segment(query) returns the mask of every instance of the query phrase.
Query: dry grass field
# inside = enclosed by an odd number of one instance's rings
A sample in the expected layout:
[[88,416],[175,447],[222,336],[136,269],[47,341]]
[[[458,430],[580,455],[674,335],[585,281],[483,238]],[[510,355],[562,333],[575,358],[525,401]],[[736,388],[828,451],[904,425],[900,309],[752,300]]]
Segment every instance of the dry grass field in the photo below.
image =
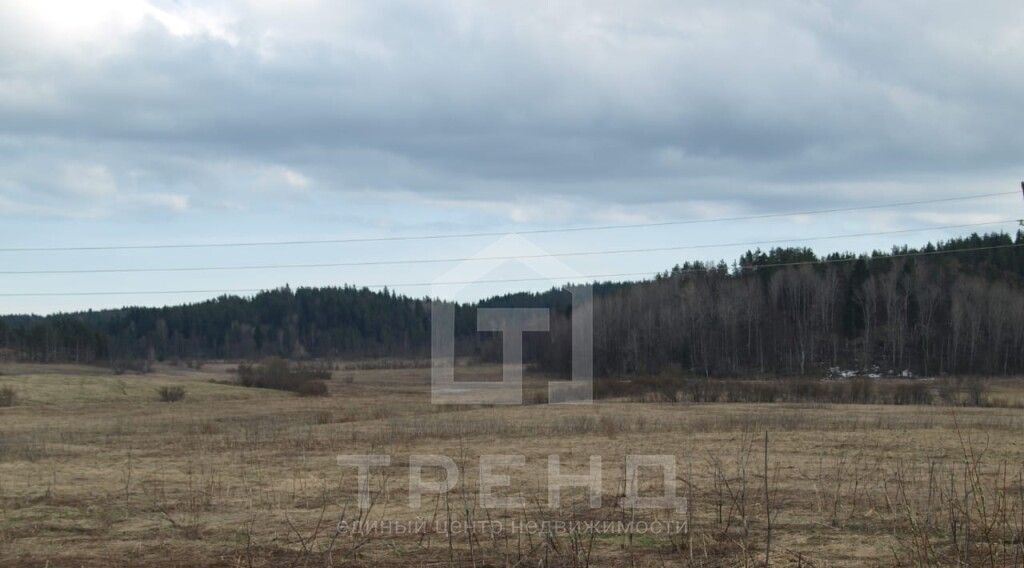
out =
[[[1024,411],[1013,408],[956,408],[940,406],[637,403],[624,400],[601,400],[590,406],[446,407],[429,404],[429,371],[423,368],[335,370],[328,397],[299,397],[292,393],[231,386],[230,366],[209,364],[198,370],[164,366],[147,375],[116,375],[97,367],[0,365],[0,386],[14,389],[18,404],[0,410],[0,566],[747,566],[770,565],[817,566],[961,565],[1020,566],[1024,558]],[[619,504],[626,454],[676,455],[679,491],[688,504],[685,512],[628,510]],[[409,509],[406,465],[411,454],[450,455],[461,467],[460,483],[444,497],[426,496],[421,510]],[[604,493],[600,509],[587,508],[582,491],[564,491],[560,509],[548,509],[546,483],[548,454],[559,454],[564,468],[583,473],[591,455],[602,456]],[[477,499],[477,457],[482,454],[522,454],[527,465],[509,469],[512,491],[526,501],[513,509],[481,509]],[[628,531],[436,531],[437,522],[474,524],[483,521],[514,521],[577,521],[623,521]],[[356,470],[336,464],[340,454],[390,454],[391,466],[373,470],[370,482],[372,508],[363,515],[356,506]],[[408,533],[337,531],[338,520],[412,522],[427,519],[426,529]],[[688,531],[665,534],[640,531],[638,521],[685,521]],[[995,384],[992,395],[1018,401],[1024,389],[1016,380]],[[160,402],[158,387],[184,386],[184,401]],[[462,374],[498,377],[497,367],[460,368]],[[659,490],[654,475],[640,478],[643,492]]]

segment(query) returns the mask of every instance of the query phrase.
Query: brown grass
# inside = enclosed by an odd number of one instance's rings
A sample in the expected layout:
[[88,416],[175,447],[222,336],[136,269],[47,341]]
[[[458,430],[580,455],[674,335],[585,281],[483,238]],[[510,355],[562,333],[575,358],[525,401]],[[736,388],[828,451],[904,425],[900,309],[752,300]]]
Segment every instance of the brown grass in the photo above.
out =
[[[149,375],[118,375],[94,368],[5,365],[0,386],[18,390],[20,405],[0,410],[0,565],[135,566],[653,566],[794,565],[802,566],[935,565],[1019,566],[1024,559],[1024,418],[1019,409],[840,404],[641,402],[609,398],[591,406],[439,407],[428,404],[429,369],[363,364],[344,372],[354,379],[327,381],[330,396],[306,398],[283,392],[226,385],[228,365],[208,364],[199,369],[159,367]],[[677,456],[680,490],[688,500],[688,532],[679,535],[599,534],[583,530],[546,534],[338,534],[337,521],[436,521],[651,520],[679,514],[624,510],[616,499],[622,495],[622,469],[626,454],[671,454]],[[525,497],[525,506],[514,510],[480,508],[477,498],[476,457],[485,453],[524,454],[527,466],[512,473],[513,491]],[[408,510],[406,465],[411,454],[448,454],[462,467],[459,485],[444,497],[426,496],[423,510]],[[600,510],[587,509],[583,491],[563,491],[561,510],[546,509],[546,459],[554,452],[573,473],[585,472],[590,454],[603,457],[604,496]],[[337,454],[390,453],[392,466],[376,470],[371,482],[373,506],[367,513],[355,508],[355,471],[336,466]],[[152,393],[163,386],[187,388],[188,396],[176,404],[162,404]],[[1020,401],[1020,382],[993,383],[990,395]],[[498,370],[484,366],[459,370],[491,378]],[[642,478],[643,488],[656,489],[656,480]],[[531,392],[542,392],[542,383],[529,382]]]

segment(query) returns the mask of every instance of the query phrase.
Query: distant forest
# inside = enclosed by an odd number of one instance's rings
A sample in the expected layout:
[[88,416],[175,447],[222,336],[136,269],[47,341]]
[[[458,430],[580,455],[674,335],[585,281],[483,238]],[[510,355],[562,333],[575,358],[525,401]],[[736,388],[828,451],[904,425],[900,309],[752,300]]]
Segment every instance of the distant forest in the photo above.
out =
[[[594,366],[597,376],[649,375],[675,371],[698,376],[820,375],[831,368],[909,371],[919,375],[1024,373],[1024,245],[1024,233],[970,235],[917,249],[905,247],[859,255],[848,253],[819,257],[807,247],[749,251],[734,263],[686,263],[647,281],[594,285]],[[430,350],[430,300],[353,287],[297,288],[282,287],[247,298],[228,296],[192,304],[160,308],[135,307],[42,316],[5,316],[0,319],[0,356],[30,361],[108,364],[125,360],[254,359],[263,357],[316,358],[427,357]],[[539,370],[568,374],[571,301],[567,287],[544,292],[511,294],[455,307],[458,353],[491,361],[501,357],[500,336],[475,332],[476,307],[551,307],[551,334],[527,333],[526,359]]]

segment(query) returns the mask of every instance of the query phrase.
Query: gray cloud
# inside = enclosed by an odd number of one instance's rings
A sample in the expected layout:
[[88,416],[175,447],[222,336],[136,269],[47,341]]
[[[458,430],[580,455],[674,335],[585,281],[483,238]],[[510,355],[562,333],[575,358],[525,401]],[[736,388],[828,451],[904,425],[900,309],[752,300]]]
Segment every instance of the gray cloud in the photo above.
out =
[[6,214],[49,214],[67,204],[88,204],[98,212],[132,208],[173,214],[265,189],[264,199],[292,199],[288,191],[411,192],[427,199],[483,202],[507,200],[510,194],[642,204],[711,200],[748,207],[849,199],[869,191],[923,192],[997,181],[1023,166],[1024,9],[1019,2],[994,2],[980,8],[957,3],[895,2],[775,2],[754,7],[744,2],[521,2],[491,6],[455,2],[249,3],[145,3],[137,1],[127,24],[119,7],[93,27],[71,33],[49,30],[24,9],[4,9],[0,28],[20,31],[0,40],[0,197],[24,204]]

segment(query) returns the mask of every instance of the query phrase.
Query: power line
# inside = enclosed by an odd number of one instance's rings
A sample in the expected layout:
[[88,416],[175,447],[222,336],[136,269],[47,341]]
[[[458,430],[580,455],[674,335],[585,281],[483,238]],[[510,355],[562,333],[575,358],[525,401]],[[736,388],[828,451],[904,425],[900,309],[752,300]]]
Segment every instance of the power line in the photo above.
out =
[[[872,261],[954,254],[1024,247],[1024,243],[1007,244],[949,250],[921,251],[883,255],[862,256],[754,265],[738,266],[738,270],[759,270],[771,268],[835,264],[863,260],[868,262]],[[539,277],[504,279],[489,279],[466,281],[398,283],[386,284],[373,284],[354,287],[371,289],[482,284],[574,280],[594,280],[602,278],[616,278],[665,275],[672,273],[664,271],[580,275],[569,275],[557,277]],[[156,295],[228,293],[250,293],[266,291],[264,289],[246,288],[241,289],[171,290],[149,291],[111,291],[65,292],[0,293],[0,297],[39,297],[72,296],[137,295]],[[701,268],[697,269],[685,269],[674,272],[674,274],[711,272],[717,268]]]
[[[917,257],[925,257],[946,254],[954,254],[993,250],[1018,248],[1024,246],[1024,242],[996,245],[949,250],[920,251],[903,253],[896,253],[885,255],[878,255],[844,258],[835,258],[810,261],[797,261],[785,263],[772,263],[753,265],[739,266],[739,270],[756,270],[768,268],[805,266],[854,262],[862,259],[866,261],[889,260]],[[693,272],[705,272],[709,269],[700,269]],[[680,272],[688,272],[686,269]]]
[[122,295],[161,295],[184,294],[218,294],[251,293],[259,292],[264,290],[257,288],[238,288],[236,289],[178,290],[142,291],[106,291],[72,292],[34,293],[0,293],[0,297],[50,297],[73,296],[99,296]]
[[551,257],[571,257],[605,255],[632,254],[720,248],[739,246],[754,246],[800,242],[808,242],[933,231],[1014,223],[1021,223],[1017,218],[1008,220],[884,231],[854,233],[809,237],[676,246],[565,252],[515,256],[463,257],[427,259],[412,259],[323,263],[182,267],[72,269],[14,270],[0,270],[0,275],[37,275],[119,273],[189,272],[212,271],[321,268],[448,263],[460,262],[504,260],[521,260]]
[[743,221],[880,209],[929,204],[957,202],[1017,194],[1017,190],[1009,192],[999,192],[943,198],[861,206],[761,214],[703,219],[690,219],[645,223],[605,225],[510,231],[498,231],[380,237],[362,237],[327,239],[272,241],[254,241],[188,244],[184,243],[137,245],[77,246],[35,247],[0,247],[0,252],[39,252],[186,249],[251,247],[383,242],[450,239],[500,236],[512,233],[528,235],[659,227],[734,221]]

